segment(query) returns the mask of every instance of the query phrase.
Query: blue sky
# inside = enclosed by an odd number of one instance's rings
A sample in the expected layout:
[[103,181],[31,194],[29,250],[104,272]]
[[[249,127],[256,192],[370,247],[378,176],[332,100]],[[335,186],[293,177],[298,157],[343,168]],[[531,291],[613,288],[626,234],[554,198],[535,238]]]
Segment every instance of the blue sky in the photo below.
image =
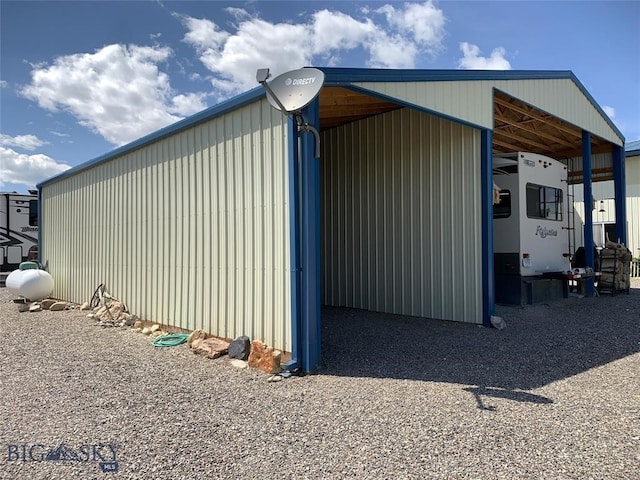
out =
[[255,69],[268,66],[274,74],[305,66],[461,69],[572,70],[629,141],[640,138],[640,1],[540,1],[536,2],[432,1],[422,2],[358,1],[259,1],[237,2],[215,1],[0,1],[0,190],[25,192],[43,180],[256,86]]

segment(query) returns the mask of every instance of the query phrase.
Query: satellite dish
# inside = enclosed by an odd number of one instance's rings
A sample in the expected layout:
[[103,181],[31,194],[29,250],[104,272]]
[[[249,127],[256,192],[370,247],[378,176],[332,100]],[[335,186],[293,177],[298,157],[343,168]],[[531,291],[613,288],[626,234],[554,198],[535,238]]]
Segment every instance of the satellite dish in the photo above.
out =
[[[273,107],[279,110],[284,109],[284,113],[289,113],[298,111],[302,109],[312,102],[318,94],[323,85],[325,76],[323,72],[315,68],[306,67],[296,70],[286,72],[278,76],[268,83],[267,93],[266,95],[268,100]],[[266,77],[261,83],[266,84]]]

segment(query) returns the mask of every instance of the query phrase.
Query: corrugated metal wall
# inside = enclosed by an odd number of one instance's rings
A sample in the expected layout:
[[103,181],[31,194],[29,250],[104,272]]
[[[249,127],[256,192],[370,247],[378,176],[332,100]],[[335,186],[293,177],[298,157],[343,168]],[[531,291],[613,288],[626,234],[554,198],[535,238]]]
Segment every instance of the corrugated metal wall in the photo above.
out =
[[494,82],[495,87],[540,109],[592,133],[617,145],[621,146],[623,141],[600,113],[571,79],[546,79],[544,80],[500,80]]
[[322,183],[322,284],[324,304],[482,324],[480,133],[474,129],[413,110],[403,109],[323,132]]
[[[640,157],[626,157],[625,162],[626,186],[626,205],[628,246],[634,257],[640,257]],[[592,219],[594,223],[611,223],[615,222],[614,188],[613,181],[593,183],[593,196],[595,200],[595,209],[592,213]],[[584,220],[583,185],[574,185],[575,197],[575,218],[577,241],[577,246],[582,246],[584,242],[583,228]],[[602,206],[605,212],[599,212]]]
[[582,92],[570,79],[537,79],[533,80],[484,80],[445,82],[361,82],[354,85],[411,103],[489,129],[493,129],[493,89],[497,88],[519,99],[606,139],[617,145],[621,145],[622,141],[616,133]]
[[76,302],[88,301],[98,284],[105,283],[110,293],[125,302],[132,312],[145,319],[190,330],[201,328],[215,335],[232,338],[243,335],[262,340],[280,349],[291,351],[290,266],[286,120],[264,100],[246,106],[44,187],[43,192],[42,256],[55,280],[54,296]]
[[[613,161],[613,153],[599,153],[597,154],[592,154],[592,184],[595,189],[597,184],[612,178],[613,176],[613,172],[600,172],[597,170],[608,169],[612,169]],[[565,160],[568,166],[569,174],[569,181],[577,182],[583,184],[582,169],[583,162],[582,157],[573,157]]]

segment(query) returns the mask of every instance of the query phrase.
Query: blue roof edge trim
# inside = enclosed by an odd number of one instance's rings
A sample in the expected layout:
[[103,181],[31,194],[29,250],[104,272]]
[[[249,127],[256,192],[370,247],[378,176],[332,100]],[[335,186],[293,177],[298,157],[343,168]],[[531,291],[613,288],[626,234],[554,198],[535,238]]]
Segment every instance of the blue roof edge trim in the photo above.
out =
[[640,139],[638,140],[632,141],[626,144],[625,147],[625,157],[629,157],[638,156],[640,155]]
[[624,145],[624,136],[571,70],[457,70],[451,69],[445,70],[413,69],[372,69],[325,67],[315,67],[325,73],[325,85],[339,86],[354,82],[409,82],[495,80],[526,80],[571,79],[580,90],[601,115],[605,122],[614,130]]
[[49,184],[59,181],[122,155],[126,154],[184,130],[217,117],[253,102],[258,99],[266,96],[265,90],[261,87],[257,87],[246,92],[208,108],[202,111],[160,129],[93,159],[80,164],[57,175],[47,179],[35,185],[38,189]]

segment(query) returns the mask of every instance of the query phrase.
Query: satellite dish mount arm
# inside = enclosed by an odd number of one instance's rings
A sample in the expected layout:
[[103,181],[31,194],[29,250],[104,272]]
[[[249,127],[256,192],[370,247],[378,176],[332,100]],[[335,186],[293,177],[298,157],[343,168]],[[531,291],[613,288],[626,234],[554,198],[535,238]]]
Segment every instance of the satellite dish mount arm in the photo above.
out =
[[305,121],[303,116],[299,111],[293,114],[298,128],[298,136],[301,136],[301,132],[309,132],[313,134],[315,139],[315,147],[316,145],[315,154],[315,158],[318,159],[320,158],[320,138],[318,130],[312,125]]

